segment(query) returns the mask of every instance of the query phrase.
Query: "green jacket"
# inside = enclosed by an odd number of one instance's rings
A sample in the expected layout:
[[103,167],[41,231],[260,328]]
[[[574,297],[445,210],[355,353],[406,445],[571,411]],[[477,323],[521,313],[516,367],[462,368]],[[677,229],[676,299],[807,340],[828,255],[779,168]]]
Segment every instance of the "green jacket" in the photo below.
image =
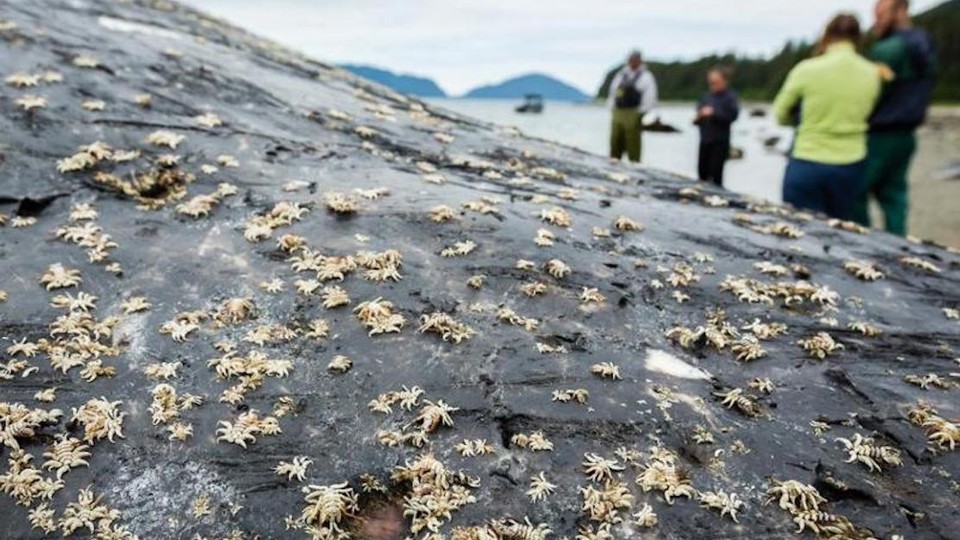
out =
[[830,45],[824,54],[801,62],[791,70],[773,105],[774,116],[781,125],[798,125],[792,156],[799,159],[837,165],[854,163],[865,158],[867,122],[880,93],[881,82],[876,66],[859,55],[851,42],[841,42]]

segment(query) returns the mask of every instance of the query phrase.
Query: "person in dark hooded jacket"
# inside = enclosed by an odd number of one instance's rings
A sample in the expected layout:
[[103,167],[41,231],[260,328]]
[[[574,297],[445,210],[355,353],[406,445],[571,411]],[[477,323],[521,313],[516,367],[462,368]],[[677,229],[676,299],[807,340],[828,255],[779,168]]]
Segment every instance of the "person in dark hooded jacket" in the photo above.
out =
[[729,87],[729,75],[723,68],[713,68],[706,74],[709,90],[698,102],[695,123],[699,126],[700,136],[698,167],[698,176],[700,180],[712,182],[719,186],[723,186],[723,170],[730,153],[731,125],[739,117],[739,103],[736,95]]
[[870,58],[878,64],[884,81],[880,98],[869,120],[868,153],[863,180],[855,204],[853,218],[868,227],[871,223],[868,208],[868,199],[873,196],[883,210],[885,230],[902,236],[906,234],[908,211],[908,170],[916,145],[915,130],[924,122],[934,87],[937,65],[936,51],[931,37],[922,30],[912,27],[909,15],[909,2],[905,0],[879,0],[876,5],[873,32],[878,38],[870,53]]

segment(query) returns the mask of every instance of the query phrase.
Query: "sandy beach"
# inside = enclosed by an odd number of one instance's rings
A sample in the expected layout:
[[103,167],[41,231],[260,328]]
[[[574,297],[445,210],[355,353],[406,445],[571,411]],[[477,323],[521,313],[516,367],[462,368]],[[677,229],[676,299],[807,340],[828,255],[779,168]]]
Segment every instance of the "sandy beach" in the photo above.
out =
[[949,163],[960,161],[960,107],[934,107],[927,123],[919,132],[918,150],[910,174],[911,193],[909,230],[911,235],[937,241],[960,249],[960,179],[944,179],[939,175]]

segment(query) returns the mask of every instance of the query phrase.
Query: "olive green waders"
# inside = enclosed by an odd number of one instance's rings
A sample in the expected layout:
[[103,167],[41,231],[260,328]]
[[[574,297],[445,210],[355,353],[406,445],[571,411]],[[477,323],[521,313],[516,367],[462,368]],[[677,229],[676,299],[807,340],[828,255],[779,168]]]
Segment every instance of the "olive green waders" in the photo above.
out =
[[885,229],[894,234],[905,236],[907,227],[908,197],[908,171],[911,159],[916,149],[916,139],[913,132],[882,132],[868,134],[868,153],[861,191],[854,209],[854,219],[865,226],[871,226],[868,208],[868,200],[871,196],[875,197],[883,212]]
[[610,157],[620,160],[625,151],[630,161],[639,163],[641,156],[641,114],[636,108],[613,108],[610,141]]

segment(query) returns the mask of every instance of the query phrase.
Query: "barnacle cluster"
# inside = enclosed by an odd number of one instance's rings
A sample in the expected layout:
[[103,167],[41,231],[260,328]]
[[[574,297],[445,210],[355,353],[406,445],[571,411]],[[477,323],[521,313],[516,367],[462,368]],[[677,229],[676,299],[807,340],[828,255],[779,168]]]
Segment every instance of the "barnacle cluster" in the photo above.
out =
[[404,318],[401,314],[395,312],[393,303],[382,299],[381,297],[373,300],[363,302],[354,309],[357,318],[363,326],[369,329],[369,336],[385,333],[399,333],[406,322]]
[[650,458],[642,464],[640,473],[636,479],[636,484],[646,492],[653,490],[662,492],[665,501],[672,506],[674,498],[679,497],[695,498],[697,493],[691,483],[689,473],[677,466],[676,462],[677,458],[676,454],[662,447],[653,447],[650,452]]
[[420,326],[417,332],[432,332],[440,335],[443,340],[458,343],[473,336],[476,332],[471,328],[462,322],[458,321],[448,314],[440,312],[434,312],[434,313],[422,315],[420,319]]
[[219,421],[216,433],[216,441],[230,443],[246,448],[248,443],[255,443],[257,435],[275,436],[282,432],[277,418],[270,416],[260,417],[259,412],[255,410],[250,410],[240,414],[235,421]]
[[571,402],[579,404],[585,404],[589,398],[589,393],[586,389],[580,388],[572,389],[554,390],[552,394],[552,401],[566,403]]
[[208,360],[208,367],[214,369],[218,377],[226,380],[235,379],[239,381],[224,391],[219,398],[220,401],[236,405],[243,401],[248,393],[262,386],[267,377],[281,378],[288,375],[293,366],[292,362],[287,359],[269,357],[266,353],[255,350],[249,350],[245,356],[234,350],[229,350],[221,356]]
[[858,261],[854,260],[845,262],[843,267],[847,272],[861,280],[868,281],[875,281],[885,277],[884,273],[877,269],[873,263],[865,261]]
[[244,233],[245,239],[251,242],[258,242],[269,238],[275,229],[301,220],[310,210],[295,202],[280,201],[264,214],[251,217],[247,222]]
[[780,299],[786,307],[801,306],[805,301],[822,306],[835,306],[840,296],[828,287],[814,284],[804,281],[768,283],[742,276],[738,277],[728,275],[720,284],[720,290],[735,295],[740,302],[774,305]]
[[952,451],[960,446],[960,422],[951,421],[943,418],[928,404],[922,402],[908,412],[908,418],[910,422],[923,428],[930,443],[940,450],[947,450]]
[[789,512],[798,528],[796,532],[801,533],[805,530],[809,530],[822,538],[873,538],[872,534],[865,530],[854,526],[846,517],[829,513],[821,508],[827,501],[815,487],[795,480],[781,481],[777,479],[771,479],[771,486],[767,491],[767,504],[776,501],[780,508]]
[[876,446],[872,438],[866,438],[858,433],[855,433],[852,440],[844,438],[837,438],[836,441],[842,444],[844,448],[848,453],[847,463],[856,461],[865,465],[872,472],[882,472],[881,463],[897,466],[901,466],[902,462],[900,452],[898,449],[888,446]]
[[427,531],[438,533],[441,526],[452,518],[452,513],[469,504],[477,501],[470,491],[479,485],[479,479],[470,477],[464,473],[450,470],[431,454],[424,454],[413,461],[409,461],[395,469],[391,477],[394,482],[408,485],[407,493],[403,501],[403,513],[410,521],[410,531],[415,534]]
[[830,334],[826,332],[818,332],[810,337],[800,339],[797,343],[812,357],[822,360],[828,356],[845,348],[841,343],[836,342]]
[[511,444],[520,448],[529,450],[534,452],[543,451],[552,451],[554,447],[553,443],[550,441],[542,431],[535,431],[529,434],[519,433],[513,435],[510,440]]
[[72,421],[78,422],[84,429],[84,441],[91,442],[105,438],[114,443],[114,437],[123,437],[122,430],[123,419],[127,414],[120,411],[121,401],[110,402],[105,398],[92,398],[80,407],[73,409]]

